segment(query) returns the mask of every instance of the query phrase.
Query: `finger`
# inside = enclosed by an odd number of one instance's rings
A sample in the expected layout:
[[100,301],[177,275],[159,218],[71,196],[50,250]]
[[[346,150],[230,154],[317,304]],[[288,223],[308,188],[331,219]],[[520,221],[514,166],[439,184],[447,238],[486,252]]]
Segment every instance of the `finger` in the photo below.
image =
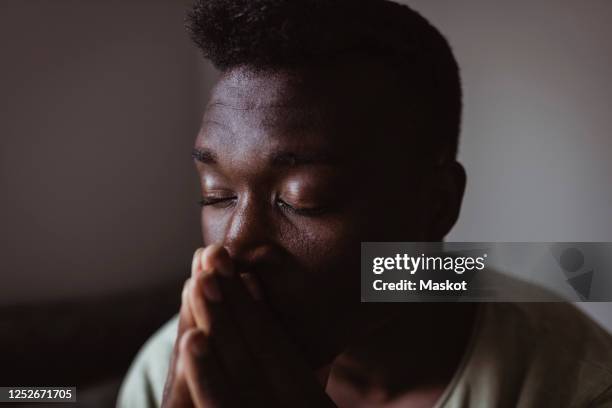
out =
[[177,366],[179,350],[178,346],[181,338],[184,332],[189,329],[195,327],[195,322],[190,309],[188,294],[193,281],[193,277],[197,275],[201,269],[201,254],[204,248],[198,248],[193,254],[190,277],[186,280],[181,293],[181,306],[179,312],[179,319],[176,339],[174,345],[167,377],[165,383],[162,401],[164,401],[164,405],[172,403],[173,404],[177,403],[181,406],[192,406],[186,381],[184,375],[177,373]]
[[[179,312],[179,317],[176,341],[175,341],[172,358],[172,363],[174,362],[178,347],[178,342],[183,334],[187,329],[195,327],[195,321],[189,305],[189,292],[193,282],[193,278],[188,278],[185,282],[181,294],[181,304]],[[197,250],[194,258],[199,255]],[[175,364],[171,364],[170,368],[173,369],[174,365]]]
[[197,276],[200,272],[202,270],[201,265],[201,255],[204,249],[204,248],[199,247],[201,248],[196,249],[192,260],[191,275],[193,277]]
[[287,340],[287,336],[281,331],[279,325],[274,322],[270,313],[261,302],[257,301],[250,292],[254,291],[261,300],[261,291],[255,277],[248,274],[243,278],[235,272],[232,260],[225,248],[218,246],[202,251],[202,267],[206,270],[214,270],[220,290],[223,296],[227,298],[226,302],[231,314],[242,333],[255,352],[264,352],[270,348],[270,337],[274,338],[279,342],[275,346],[282,344],[287,347],[287,351],[293,350]]
[[175,366],[174,371],[173,378],[167,380],[162,401],[162,408],[190,408],[194,406],[184,370],[184,365],[180,364],[181,358],[181,354],[179,350],[176,354],[176,362],[172,364]]
[[195,279],[201,272],[201,254],[204,248],[198,248],[194,253],[192,260],[190,279],[188,278],[183,288],[181,299],[181,308],[179,314],[179,319],[178,338],[189,328],[195,327],[195,321],[189,305],[188,295],[189,293],[190,287]]
[[224,298],[229,306],[230,313],[235,321],[241,336],[245,341],[247,347],[262,369],[265,376],[277,395],[284,401],[289,401],[297,395],[314,395],[323,392],[312,370],[301,357],[298,350],[289,340],[287,334],[283,332],[279,324],[273,319],[272,315],[260,301],[255,301],[243,281],[234,270],[232,261],[225,249],[221,247],[212,251],[203,251],[202,256],[202,265],[204,269],[210,268],[218,270],[218,282]]
[[181,359],[180,364],[184,369],[185,375],[191,396],[196,407],[201,408],[213,408],[224,407],[222,408],[237,406],[231,402],[230,387],[220,366],[216,356],[204,332],[198,329],[189,329],[180,341]]
[[187,329],[195,327],[195,322],[194,317],[191,310],[189,302],[189,293],[193,284],[193,278],[188,278],[185,283],[181,295],[181,306],[179,312],[178,334],[177,338],[181,336]]
[[196,277],[188,291],[188,300],[191,312],[195,322],[195,327],[203,330],[207,335],[210,331],[210,321],[211,323],[210,311],[205,300],[205,296],[211,299],[220,299],[221,294],[215,279],[214,275],[210,274],[202,273]]
[[[228,304],[224,299],[218,285],[218,273],[212,269],[212,263],[204,261],[203,266],[205,278],[203,295],[209,317],[210,329],[208,336],[214,347],[221,364],[231,380],[233,386],[238,389],[243,401],[267,401],[269,406],[270,399],[266,392],[265,383],[261,381],[261,375],[255,370],[255,362],[232,315]],[[214,257],[220,246],[206,251],[208,257]]]
[[164,388],[162,402],[162,406],[167,407],[191,407],[193,406],[184,374],[177,371],[177,366],[179,350],[178,345],[182,336],[185,331],[194,325],[192,317],[189,308],[187,296],[188,287],[190,286],[190,278],[185,283],[183,288],[181,297],[182,299],[176,340],[174,345],[170,364]]

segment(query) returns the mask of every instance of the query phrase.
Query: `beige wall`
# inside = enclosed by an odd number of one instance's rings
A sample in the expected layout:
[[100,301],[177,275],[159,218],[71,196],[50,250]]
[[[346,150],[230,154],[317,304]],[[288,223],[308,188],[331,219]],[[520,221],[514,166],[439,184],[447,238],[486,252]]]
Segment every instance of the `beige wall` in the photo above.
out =
[[[458,241],[612,241],[612,122],[610,114],[612,103],[612,50],[609,45],[612,34],[612,2],[604,0],[575,1],[571,0],[508,1],[462,0],[409,0],[410,4],[439,26],[450,39],[462,68],[465,92],[465,112],[460,157],[468,172],[468,182],[463,210],[459,222],[448,238]],[[608,327],[612,327],[612,303],[586,303],[581,305]]]
[[3,1],[0,7],[0,49],[3,55],[0,70],[0,113],[0,254],[1,264],[0,304],[84,296],[157,284],[185,272],[192,252],[199,242],[197,181],[190,157],[192,140],[198,127],[203,93],[208,85],[200,74],[199,55],[191,45],[182,27],[184,5],[176,1]]

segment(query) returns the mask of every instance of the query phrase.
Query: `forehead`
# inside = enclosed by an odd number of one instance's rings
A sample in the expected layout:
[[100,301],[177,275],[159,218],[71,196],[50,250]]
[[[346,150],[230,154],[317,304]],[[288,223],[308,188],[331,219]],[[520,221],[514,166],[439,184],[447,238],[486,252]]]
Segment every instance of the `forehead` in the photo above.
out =
[[205,113],[198,144],[209,143],[235,148],[267,149],[274,146],[288,144],[300,147],[324,148],[337,150],[350,144],[355,145],[354,141],[374,138],[381,128],[394,123],[390,119],[399,103],[393,94],[387,70],[375,64],[362,64],[358,68],[340,65],[331,67],[294,70],[270,70],[256,71],[246,68],[237,68],[225,73],[215,87]]
[[223,75],[214,89],[203,119],[202,135],[209,142],[214,142],[223,137],[223,144],[236,145],[239,141],[243,144],[271,144],[303,141],[322,143],[325,139],[321,134],[321,107],[304,93],[303,81],[298,77],[287,72],[264,72],[256,73],[245,70],[237,69]]
[[[394,83],[390,78],[389,69],[383,64],[374,62],[355,64],[338,62],[337,63],[293,69],[278,69],[256,70],[245,67],[238,67],[223,74],[212,93],[211,102],[231,102],[244,109],[258,109],[270,107],[306,107],[320,106],[330,108],[339,102],[350,103],[350,110],[358,109],[373,104],[366,98],[373,95],[391,97]],[[367,97],[354,99],[357,95]]]

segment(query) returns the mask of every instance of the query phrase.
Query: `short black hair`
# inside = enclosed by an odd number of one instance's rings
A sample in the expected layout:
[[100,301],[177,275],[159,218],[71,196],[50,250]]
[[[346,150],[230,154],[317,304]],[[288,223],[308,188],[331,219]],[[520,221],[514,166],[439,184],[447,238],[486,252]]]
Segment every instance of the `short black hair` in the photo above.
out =
[[423,90],[420,101],[431,104],[429,108],[430,128],[436,139],[434,150],[439,161],[456,158],[461,119],[462,97],[459,69],[448,42],[441,33],[419,14],[407,6],[384,0],[197,0],[187,16],[186,25],[190,36],[206,57],[222,72],[241,66],[257,69],[276,68],[293,68],[323,62],[350,54],[361,54],[389,60],[401,78],[408,78]]

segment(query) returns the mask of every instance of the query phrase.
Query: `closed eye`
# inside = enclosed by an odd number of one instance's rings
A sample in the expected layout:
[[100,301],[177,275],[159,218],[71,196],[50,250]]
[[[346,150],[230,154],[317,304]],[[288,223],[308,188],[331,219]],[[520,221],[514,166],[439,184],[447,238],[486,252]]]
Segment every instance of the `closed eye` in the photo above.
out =
[[280,208],[287,212],[299,215],[306,216],[315,216],[320,215],[326,212],[327,208],[325,207],[311,207],[305,208],[295,207],[285,201],[281,199],[277,199],[277,203]]
[[224,197],[208,197],[204,196],[198,202],[201,207],[209,206],[213,206],[217,208],[225,208],[230,206],[238,198],[234,196]]

